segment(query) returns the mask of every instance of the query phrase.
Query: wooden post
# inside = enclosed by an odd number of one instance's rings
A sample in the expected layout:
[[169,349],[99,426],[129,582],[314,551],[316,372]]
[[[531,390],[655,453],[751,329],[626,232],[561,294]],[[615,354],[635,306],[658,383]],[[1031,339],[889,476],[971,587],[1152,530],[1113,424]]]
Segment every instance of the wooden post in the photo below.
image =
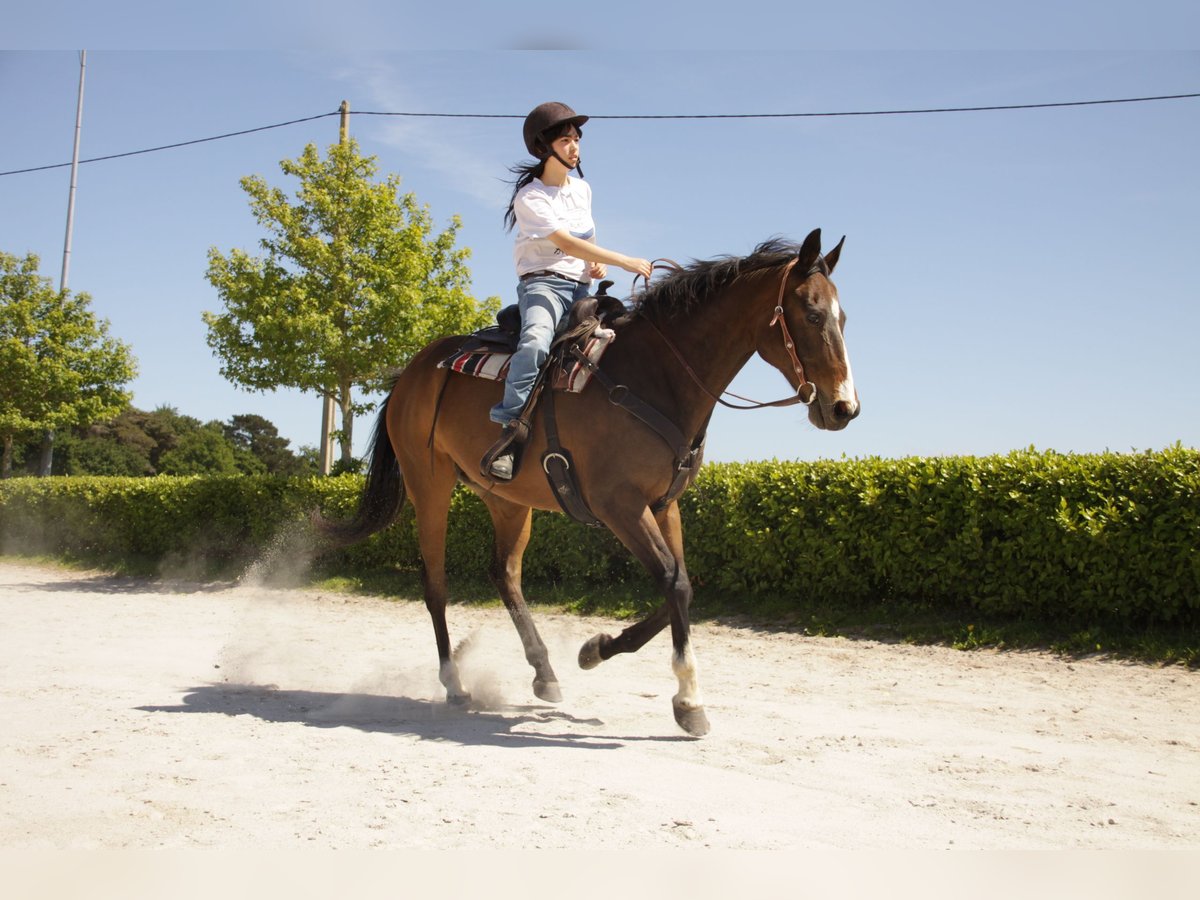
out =
[[[331,473],[334,451],[331,434],[334,429],[335,412],[333,399],[328,396],[323,397],[320,454],[320,472],[323,476]],[[340,106],[339,143],[346,144],[349,138],[349,101],[343,100]]]
[[[80,55],[80,69],[75,127],[64,247],[59,289],[64,298],[68,289],[68,282],[79,159],[86,63],[86,50],[81,50]],[[54,451],[55,433],[49,429],[43,436],[38,472],[41,477],[50,476],[52,472]]]

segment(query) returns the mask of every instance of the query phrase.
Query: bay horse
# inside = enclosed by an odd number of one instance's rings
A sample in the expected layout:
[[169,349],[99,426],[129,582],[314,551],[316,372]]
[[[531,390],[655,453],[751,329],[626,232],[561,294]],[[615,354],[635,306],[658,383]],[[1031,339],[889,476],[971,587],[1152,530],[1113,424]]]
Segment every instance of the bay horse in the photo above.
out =
[[[844,338],[845,318],[831,277],[845,239],[823,257],[817,228],[799,246],[777,239],[762,244],[750,255],[694,263],[645,286],[599,364],[603,377],[575,394],[557,394],[554,399],[558,436],[569,452],[579,491],[590,510],[646,568],[666,599],[651,615],[614,636],[598,634],[583,644],[578,661],[587,670],[617,654],[637,651],[670,623],[673,667],[680,688],[671,701],[676,722],[686,733],[697,736],[709,731],[688,624],[692,590],[686,569],[679,506],[669,495],[680,463],[678,450],[617,400],[633,394],[666,417],[695,448],[700,448],[708,421],[726,386],[755,353],[782,373],[797,394],[763,406],[807,402],[809,421],[819,429],[839,431],[860,413]],[[425,346],[397,375],[377,418],[370,464],[356,514],[348,523],[320,522],[325,534],[344,544],[362,539],[394,522],[407,496],[413,504],[423,569],[424,598],[435,632],[441,681],[452,704],[469,702],[452,653],[446,618],[445,542],[452,491],[461,481],[483,499],[495,527],[490,575],[515,625],[534,673],[533,692],[545,702],[562,700],[558,681],[521,591],[522,557],[530,537],[532,509],[557,510],[559,505],[538,460],[547,446],[541,407],[535,410],[523,465],[510,482],[495,482],[480,473],[480,461],[497,437],[498,427],[489,423],[488,410],[499,401],[503,383],[455,374],[438,365],[461,345],[462,337],[447,337]]]

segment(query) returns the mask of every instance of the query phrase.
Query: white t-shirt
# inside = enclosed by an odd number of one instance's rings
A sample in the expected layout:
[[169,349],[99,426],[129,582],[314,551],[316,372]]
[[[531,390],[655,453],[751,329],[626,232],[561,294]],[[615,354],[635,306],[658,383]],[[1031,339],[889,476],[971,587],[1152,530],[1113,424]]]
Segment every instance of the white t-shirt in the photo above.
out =
[[518,191],[514,200],[517,236],[514,248],[514,260],[518,276],[541,270],[551,270],[578,281],[588,281],[588,262],[565,254],[546,238],[555,231],[564,230],[580,239],[589,240],[594,237],[595,229],[591,211],[591,189],[587,182],[569,176],[563,187],[548,186],[536,178],[528,185]]

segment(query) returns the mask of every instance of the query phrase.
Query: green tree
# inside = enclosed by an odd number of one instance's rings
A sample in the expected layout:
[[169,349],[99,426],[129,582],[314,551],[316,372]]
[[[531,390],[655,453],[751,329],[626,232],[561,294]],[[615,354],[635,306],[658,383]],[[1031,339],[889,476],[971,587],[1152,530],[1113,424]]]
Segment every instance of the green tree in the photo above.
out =
[[289,448],[289,441],[278,434],[276,426],[264,417],[253,414],[234,415],[223,427],[225,435],[241,459],[247,457],[253,461],[241,466],[248,471],[255,469],[273,474],[298,475],[307,471],[307,466]]
[[53,465],[53,474],[140,477],[152,474],[148,460],[136,447],[100,437],[87,433],[81,437],[74,433],[67,433],[58,438]]
[[0,440],[3,444],[0,474],[6,477],[11,473],[13,441],[37,433],[52,432],[110,418],[128,405],[131,394],[122,388],[136,375],[136,363],[127,344],[108,336],[109,323],[93,315],[88,294],[54,290],[49,279],[38,275],[39,257],[30,253],[22,260],[0,251]]
[[236,475],[241,471],[233,448],[226,438],[219,422],[212,422],[181,436],[173,448],[162,454],[159,467],[159,473],[170,475]]
[[400,195],[398,174],[377,184],[375,157],[361,157],[356,141],[331,146],[325,159],[311,143],[298,159],[281,161],[283,174],[300,179],[295,201],[256,175],[241,179],[256,220],[269,234],[259,243],[266,256],[256,257],[236,248],[226,255],[214,247],[209,250],[207,277],[224,303],[223,313],[204,312],[209,345],[221,361],[221,374],[245,389],[263,391],[287,386],[333,399],[340,411],[342,427],[339,433],[342,461],[350,463],[354,414],[369,408],[351,395],[355,385],[368,394],[384,389],[389,372],[405,364],[419,349],[438,336],[468,332],[487,323],[500,305],[497,297],[478,304],[469,293],[468,248],[455,248],[459,221],[455,216],[446,230],[434,235],[430,215],[411,193]]
[[161,459],[166,453],[175,448],[184,437],[202,427],[201,421],[194,417],[182,414],[175,408],[164,404],[147,414],[143,412],[139,425],[154,444],[150,452],[151,466],[156,473],[161,472]]
[[[147,476],[169,471],[176,474],[230,474],[228,455],[209,434],[194,436],[199,431],[219,432],[233,458],[236,471],[245,474],[311,475],[316,473],[316,449],[302,447],[298,454],[289,450],[289,440],[280,436],[275,425],[263,417],[255,414],[235,415],[226,423],[218,422],[201,423],[199,419],[179,413],[175,408],[164,405],[149,413],[131,406],[112,419],[62,432],[57,439],[52,473],[71,475]],[[38,460],[41,439],[14,443],[14,465]]]

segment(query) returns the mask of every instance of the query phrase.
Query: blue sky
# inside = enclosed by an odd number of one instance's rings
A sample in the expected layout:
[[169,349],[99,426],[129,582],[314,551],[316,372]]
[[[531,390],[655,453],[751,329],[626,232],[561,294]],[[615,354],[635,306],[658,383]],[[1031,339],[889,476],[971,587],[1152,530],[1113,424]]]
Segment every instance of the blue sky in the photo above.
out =
[[[631,254],[680,260],[746,253],[765,238],[822,228],[828,246],[847,235],[836,279],[848,318],[847,338],[864,412],[841,434],[818,433],[797,410],[716,413],[710,431],[709,460],[989,454],[1032,446],[1071,453],[1200,446],[1200,279],[1195,262],[1200,244],[1200,98],[1074,108],[871,117],[659,121],[598,120],[586,126],[582,152],[602,244]],[[88,51],[81,157],[86,159],[253,128],[334,111],[344,98],[354,111],[522,114],[542,100],[559,99],[592,116],[853,111],[1048,103],[1200,92],[1200,51],[1172,48],[1182,39],[1170,29],[1100,32],[1080,50],[990,48],[986,21],[975,21],[972,39],[914,51],[873,39],[870,50],[828,48],[771,34],[753,50],[742,21],[735,50],[637,51],[638,34],[609,35],[605,50],[394,49],[372,28],[363,49],[315,49],[318,24],[305,19],[275,37],[294,49],[210,49],[126,50],[112,24],[76,38]],[[337,140],[336,116],[256,134],[80,166],[70,278],[140,360],[133,403],[148,410],[164,403],[205,421],[250,412],[267,416],[294,445],[318,443],[319,400],[293,392],[247,393],[222,380],[200,314],[220,304],[204,277],[208,247],[255,249],[261,235],[237,180],[252,173],[291,190],[277,163],[312,142],[323,148]],[[512,299],[511,238],[501,228],[508,165],[523,159],[519,120],[356,117],[350,131],[385,172],[397,172],[441,227],[458,214],[478,296]],[[7,112],[0,172],[70,161],[79,71],[76,49],[50,49],[46,25],[59,3],[23,14],[30,28],[0,51],[0,101]],[[0,177],[0,251],[36,254],[56,285],[62,260],[69,168]],[[775,399],[787,391],[781,375],[754,359],[731,388],[756,399]],[[595,35],[574,42],[547,34],[528,38],[586,49]],[[1195,26],[1197,14],[1171,5],[1175,24]],[[356,447],[365,445],[368,422],[358,420]],[[476,30],[462,45],[487,42]],[[491,42],[517,47],[518,35]]]

